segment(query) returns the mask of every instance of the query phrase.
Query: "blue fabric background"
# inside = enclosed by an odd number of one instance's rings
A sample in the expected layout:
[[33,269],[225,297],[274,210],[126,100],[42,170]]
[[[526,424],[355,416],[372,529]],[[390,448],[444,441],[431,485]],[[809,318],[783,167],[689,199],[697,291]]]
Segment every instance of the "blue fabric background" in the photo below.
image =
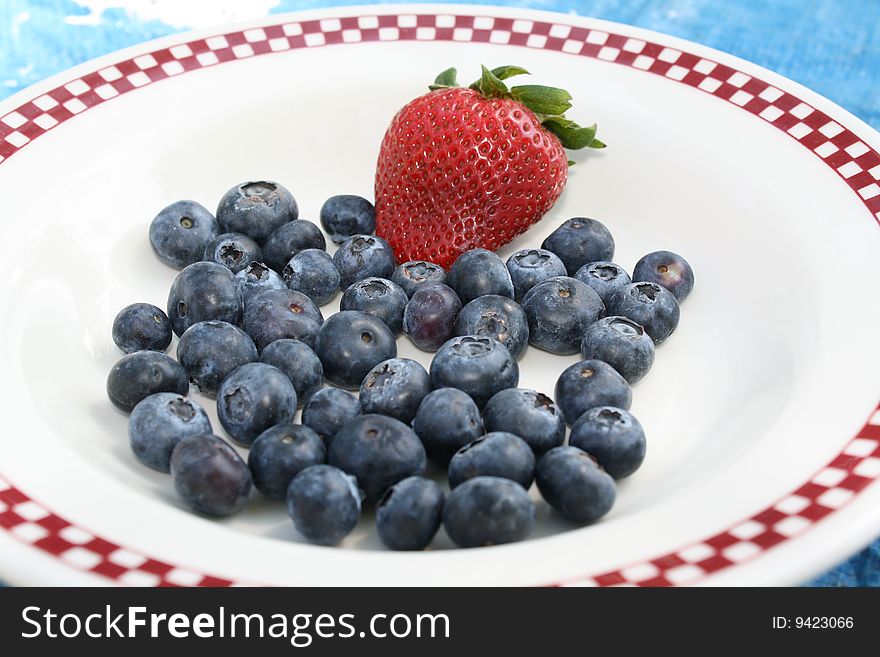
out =
[[[490,1],[470,0],[474,4],[501,4],[581,14],[639,26],[696,41],[758,63],[799,82],[831,99],[880,130],[880,95],[876,91],[880,82],[880,2],[873,0],[537,0]],[[213,18],[247,18],[320,6],[365,4],[367,0],[214,0],[177,0],[175,10],[169,0],[4,0],[0,4],[0,99],[46,77],[91,58],[153,38],[195,27],[207,27]],[[818,586],[880,586],[880,539],[849,560],[809,583]],[[193,14],[192,6],[204,7],[203,14]]]

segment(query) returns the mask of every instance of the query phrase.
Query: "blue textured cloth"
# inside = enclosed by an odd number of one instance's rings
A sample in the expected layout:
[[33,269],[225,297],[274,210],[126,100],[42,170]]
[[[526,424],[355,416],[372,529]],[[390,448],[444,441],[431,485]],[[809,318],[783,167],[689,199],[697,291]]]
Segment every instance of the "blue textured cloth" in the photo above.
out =
[[[768,67],[821,93],[880,130],[880,95],[874,91],[880,86],[880,2],[873,0],[744,0],[738,2],[713,0],[515,0],[511,2],[470,0],[476,4],[500,4],[580,14],[640,26],[702,43]],[[91,58],[156,37],[230,20],[322,6],[364,4],[364,0],[45,0],[1,0],[0,5],[0,99],[46,77]],[[880,586],[880,538],[863,551],[809,584],[822,586]]]

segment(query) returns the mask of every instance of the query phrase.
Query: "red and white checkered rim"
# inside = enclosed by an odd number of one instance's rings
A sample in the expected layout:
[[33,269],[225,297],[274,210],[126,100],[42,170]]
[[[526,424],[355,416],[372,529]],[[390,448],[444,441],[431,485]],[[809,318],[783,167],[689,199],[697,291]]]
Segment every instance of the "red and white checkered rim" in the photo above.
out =
[[[196,39],[149,52],[83,75],[27,101],[0,118],[0,164],[56,126],[97,105],[138,88],[197,69],[254,56],[304,48],[381,41],[440,41],[493,43],[562,52],[630,67],[696,88],[739,107],[791,136],[839,175],[863,203],[874,220],[880,222],[880,154],[826,114],[792,94],[724,64],[680,50],[615,33],[552,21],[528,20],[486,15],[456,15],[421,12],[408,14],[358,15],[286,22]],[[857,434],[830,462],[805,483],[764,510],[726,530],[663,555],[606,572],[585,574],[556,584],[606,586],[616,585],[661,586],[694,583],[709,575],[750,560],[803,533],[844,506],[880,476],[880,404]],[[122,584],[169,586],[231,586],[237,582],[179,567],[102,538],[50,511],[0,475],[0,527],[16,539],[77,568]]]

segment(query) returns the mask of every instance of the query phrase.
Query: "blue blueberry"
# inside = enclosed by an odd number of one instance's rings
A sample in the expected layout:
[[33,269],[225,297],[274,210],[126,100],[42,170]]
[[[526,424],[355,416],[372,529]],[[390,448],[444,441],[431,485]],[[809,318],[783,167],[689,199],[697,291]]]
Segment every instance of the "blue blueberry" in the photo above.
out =
[[212,240],[205,248],[203,260],[216,263],[226,267],[236,274],[253,262],[260,262],[263,258],[261,249],[255,240],[246,235],[238,233],[224,233]]
[[217,409],[220,422],[229,435],[237,442],[243,445],[250,445],[265,430],[275,425],[292,423],[297,409],[296,391],[287,376],[275,367],[264,363],[255,362],[242,365],[224,379],[217,394]]
[[363,197],[352,195],[337,195],[329,198],[322,206],[320,210],[320,223],[330,236],[333,242],[339,244],[355,234],[368,235],[375,232],[375,210],[373,204]]
[[298,405],[302,407],[323,384],[323,368],[320,360],[311,348],[303,342],[293,339],[279,339],[267,345],[260,354],[259,360],[277,368],[287,376],[295,388],[297,395]]
[[561,276],[553,278],[536,285],[527,293],[522,302],[522,307],[528,319],[529,333],[529,344],[552,353],[565,355],[577,353],[580,347],[581,339],[588,326],[604,314],[604,306],[598,295],[586,284],[573,278]]
[[631,385],[645,377],[653,364],[655,353],[654,343],[641,326],[626,317],[618,316],[601,318],[587,328],[581,343],[581,353],[584,359],[593,359],[605,361],[619,372]]
[[410,299],[421,286],[439,283],[446,284],[447,280],[446,271],[439,265],[426,261],[409,261],[399,265],[392,273],[391,280],[401,287]]
[[187,372],[191,382],[195,384],[202,393],[210,397],[215,397],[222,381],[233,371],[242,365],[256,361],[258,357],[257,349],[250,337],[241,329],[226,322],[218,321],[207,321],[194,324],[182,334],[177,346],[177,357],[179,362]]
[[161,392],[170,392],[185,396],[189,389],[189,382],[184,367],[164,353],[145,350],[126,355],[115,364],[108,377],[106,387],[109,398],[114,405],[126,412],[130,412],[140,401],[153,394]]
[[412,295],[404,311],[403,330],[418,348],[427,351],[435,351],[454,335],[455,322],[462,306],[457,294],[446,284],[424,284]]
[[433,358],[430,369],[432,383],[435,388],[448,387],[458,388],[471,396],[481,409],[494,394],[501,390],[518,386],[519,369],[515,360],[507,348],[495,339],[477,336],[460,336],[447,341],[438,351]]
[[180,440],[191,435],[212,434],[211,422],[203,408],[190,399],[175,393],[157,393],[145,398],[133,408],[129,419],[128,432],[131,448],[137,459],[146,466],[165,473],[170,472],[170,460],[174,448]]
[[589,409],[573,424],[569,444],[587,452],[615,479],[621,479],[634,473],[641,465],[645,457],[646,449],[645,433],[639,421],[627,410],[608,406],[603,406]]
[[612,261],[615,249],[614,240],[609,230],[600,222],[592,218],[575,217],[566,221],[548,236],[542,244],[542,248],[555,253],[565,265],[569,276],[574,276],[578,269],[588,263],[599,261]]
[[396,284],[389,280],[375,277],[369,277],[354,283],[345,290],[340,303],[340,310],[352,310],[364,312],[372,315],[383,321],[396,336],[402,331],[404,311],[408,301],[406,293]]
[[341,311],[331,316],[319,329],[315,342],[315,351],[322,363],[326,379],[338,386],[351,389],[358,388],[366,375],[376,365],[397,355],[397,347],[394,335],[381,320],[369,314],[357,311]]
[[450,488],[455,488],[465,481],[483,475],[507,478],[518,483],[527,489],[531,486],[534,477],[535,455],[527,443],[518,436],[508,432],[490,432],[463,447],[454,454],[449,464],[448,475]]
[[359,397],[363,412],[390,416],[409,424],[413,419],[423,398],[432,390],[430,376],[421,364],[413,360],[404,358],[392,358],[378,364],[365,376],[361,385]]
[[174,280],[170,289],[167,304],[167,313],[175,334],[179,336],[188,328],[196,323],[211,320],[223,321],[236,325],[240,324],[242,318],[243,304],[241,293],[235,276],[227,267],[211,262],[196,262],[183,269]]
[[443,511],[443,525],[456,546],[464,548],[504,544],[524,540],[531,534],[535,525],[535,507],[526,490],[516,482],[500,477],[480,476],[469,480],[454,489],[447,498]]
[[519,358],[528,345],[529,337],[528,319],[522,307],[510,298],[497,295],[489,294],[470,301],[459,312],[455,327],[457,335],[475,335],[494,338],[504,345],[515,359]]
[[280,273],[293,256],[302,250],[311,249],[326,250],[326,241],[319,227],[311,221],[299,219],[282,225],[270,235],[263,245],[263,251],[265,262],[276,271]]
[[299,340],[314,348],[316,336],[324,321],[322,313],[310,298],[299,292],[287,289],[279,290],[274,289],[261,292],[250,299],[244,309],[243,328],[251,337],[260,351],[270,343],[280,339],[289,338]]
[[331,256],[321,249],[305,249],[294,255],[282,270],[282,277],[290,289],[302,292],[314,301],[316,305],[320,306],[329,302],[335,295],[340,283],[340,274]]
[[694,285],[694,271],[688,262],[678,254],[668,251],[656,251],[643,256],[636,264],[633,271],[633,280],[655,282],[671,292],[678,302],[682,302],[690,293]]
[[548,396],[530,389],[510,388],[499,392],[490,399],[484,410],[484,421],[487,432],[507,432],[515,434],[524,440],[538,457],[549,449],[563,444],[565,436],[565,421],[561,411]]
[[423,397],[412,423],[413,428],[425,447],[427,455],[431,460],[442,465],[447,465],[454,453],[464,446],[480,437],[484,433],[483,422],[479,409],[473,399],[466,393],[455,388],[438,388]]
[[334,437],[341,426],[361,413],[361,407],[358,398],[350,393],[338,388],[328,387],[316,391],[306,403],[302,412],[302,423],[316,431],[323,439],[328,440]]
[[448,284],[457,294],[464,305],[478,297],[490,294],[498,295],[510,298],[514,298],[514,289],[510,274],[501,258],[491,251],[479,248],[467,251],[458,257],[449,269],[448,278]]
[[636,282],[625,287],[613,295],[608,304],[608,315],[625,316],[641,326],[657,346],[672,334],[678,325],[680,314],[680,309],[677,301],[671,292],[655,283],[647,282]]
[[258,242],[263,242],[279,227],[298,218],[298,208],[295,199],[286,188],[274,181],[248,181],[232,187],[223,197],[219,203],[217,211],[217,221],[224,232],[242,233],[251,237]]
[[337,468],[326,465],[314,465],[301,470],[290,483],[286,496],[287,510],[296,528],[307,540],[320,545],[336,545],[354,529],[360,517],[361,501],[355,479]]
[[520,302],[527,292],[533,287],[539,283],[554,277],[568,275],[565,266],[556,254],[544,249],[523,249],[516,252],[509,257],[506,263],[514,288],[516,302]]
[[592,408],[600,406],[612,406],[629,410],[632,403],[632,391],[626,380],[610,365],[601,360],[585,360],[574,364],[564,370],[558,379],[555,388],[555,400],[569,425],[573,424],[583,413]]
[[393,250],[385,240],[377,236],[363,235],[354,235],[340,245],[333,257],[341,276],[340,287],[346,289],[355,282],[370,277],[389,278],[396,266],[396,262]]
[[613,506],[616,496],[616,486],[613,478],[598,465],[589,454],[575,447],[569,446],[562,446],[551,449],[537,462],[535,479],[539,490],[546,501],[570,521],[582,524],[592,522],[604,516]]
[[246,306],[249,300],[261,292],[272,289],[281,290],[288,289],[286,284],[280,275],[265,264],[260,262],[253,262],[235,275],[241,292],[244,305]]
[[376,510],[376,522],[378,535],[384,544],[392,550],[422,550],[430,544],[442,521],[442,512],[445,496],[441,488],[436,482],[423,477],[413,476],[399,481],[388,489],[379,501]]
[[328,447],[328,463],[354,476],[368,503],[376,502],[389,486],[407,477],[422,474],[426,466],[425,451],[418,437],[409,426],[393,418],[381,415],[368,414],[358,416],[348,421],[339,430]]
[[161,210],[151,222],[149,230],[149,240],[154,251],[162,262],[177,269],[181,269],[195,262],[202,260],[206,245],[220,233],[219,224],[210,211],[194,201],[185,200],[174,203]]
[[119,349],[127,354],[143,350],[149,350],[165,352],[172,341],[172,327],[166,313],[154,305],[145,303],[136,303],[125,307],[115,317],[112,327],[112,339]]
[[590,286],[599,296],[606,305],[613,295],[631,282],[630,275],[621,267],[612,262],[600,261],[585,264],[577,270],[574,277]]
[[260,434],[251,446],[247,461],[253,480],[254,485],[262,494],[275,499],[284,500],[291,482],[298,473],[307,467],[324,463],[326,456],[325,446],[319,436],[311,429],[303,425],[281,424],[269,428]]
[[252,479],[248,467],[235,451],[225,441],[211,434],[187,436],[178,442],[172,453],[170,464],[170,471],[175,489],[185,503],[197,512],[212,516],[228,516],[240,511],[247,503],[252,485]]

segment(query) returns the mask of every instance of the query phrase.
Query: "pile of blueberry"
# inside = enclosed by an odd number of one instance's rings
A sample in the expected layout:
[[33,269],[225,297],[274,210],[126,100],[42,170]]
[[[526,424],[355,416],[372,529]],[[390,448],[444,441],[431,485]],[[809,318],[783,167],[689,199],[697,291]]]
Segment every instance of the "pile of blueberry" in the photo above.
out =
[[[616,480],[633,474],[644,461],[645,433],[630,409],[632,387],[653,365],[655,346],[669,337],[679,322],[679,304],[694,286],[689,264],[674,252],[658,251],[641,258],[630,275],[612,261],[615,241],[599,221],[573,217],[548,236],[540,249],[518,250],[505,263],[493,252],[477,248],[461,255],[448,272],[429,261],[396,262],[390,246],[376,235],[373,204],[357,196],[333,196],[321,207],[320,224],[339,249],[328,255],[324,234],[315,223],[300,219],[294,197],[279,183],[262,181],[237,184],[220,201],[216,216],[194,201],[179,201],[163,209],[152,222],[148,237],[158,258],[180,271],[170,288],[166,310],[141,302],[124,308],[113,321],[113,341],[126,354],[111,370],[106,386],[111,402],[129,414],[129,438],[134,455],[146,466],[171,474],[176,491],[193,510],[210,516],[227,516],[244,508],[254,487],[268,497],[284,500],[298,532],[316,544],[338,544],[357,524],[363,503],[375,505],[378,535],[390,549],[413,550],[427,547],[442,524],[457,546],[470,547],[519,541],[531,534],[536,506],[527,491],[534,482],[548,504],[574,523],[590,523],[607,513],[615,501]],[[583,360],[562,371],[552,399],[543,393],[519,387],[518,359],[528,345],[556,354],[582,354]],[[204,409],[189,396],[191,383],[216,402],[219,421],[233,442],[249,448],[247,463],[214,430]],[[397,357],[396,337],[403,331],[419,349],[435,352],[428,372],[415,360]],[[447,469],[450,494],[425,474],[428,459]],[[320,308],[342,290],[340,311],[325,319]],[[177,361],[165,354],[177,334]]]

